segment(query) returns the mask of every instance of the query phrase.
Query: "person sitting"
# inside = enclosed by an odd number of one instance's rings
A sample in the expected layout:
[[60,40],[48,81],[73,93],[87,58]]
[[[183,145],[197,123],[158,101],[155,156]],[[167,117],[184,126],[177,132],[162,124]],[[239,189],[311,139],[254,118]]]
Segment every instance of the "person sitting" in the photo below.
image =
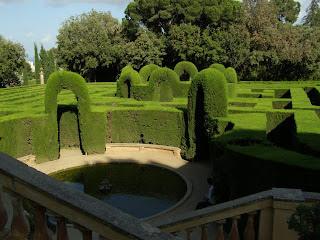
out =
[[215,204],[215,201],[213,193],[214,192],[213,179],[211,178],[207,178],[207,181],[210,186],[208,193],[205,195],[204,199],[198,202],[196,208],[196,210],[204,208],[211,206]]

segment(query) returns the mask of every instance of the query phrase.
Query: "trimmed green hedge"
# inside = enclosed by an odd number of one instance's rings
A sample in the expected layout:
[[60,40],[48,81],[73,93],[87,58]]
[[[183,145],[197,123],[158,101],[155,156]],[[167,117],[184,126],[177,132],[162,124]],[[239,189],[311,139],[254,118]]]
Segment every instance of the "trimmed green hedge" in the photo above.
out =
[[215,63],[211,65],[210,64],[209,68],[213,68],[218,70],[222,73],[224,74],[224,72],[226,69],[224,66],[224,65],[217,63]]
[[142,82],[141,78],[138,72],[134,70],[127,70],[123,72],[122,72],[119,79],[117,81],[117,94],[115,94],[119,97],[128,98],[132,98],[133,96],[132,91],[132,87],[137,84],[141,84]]
[[131,65],[129,65],[125,66],[121,71],[121,74],[129,70],[129,71],[134,70]]
[[42,161],[53,159],[57,159],[59,155],[58,128],[57,115],[57,95],[64,89],[69,89],[76,95],[78,106],[78,112],[79,124],[81,143],[83,151],[89,154],[96,153],[101,153],[105,151],[106,127],[99,124],[103,124],[103,116],[99,120],[97,115],[101,115],[101,113],[95,113],[90,111],[90,98],[88,89],[85,80],[78,74],[65,71],[52,73],[48,80],[45,91],[45,109],[48,114],[48,116],[45,123],[39,123],[40,127],[38,126],[35,132],[38,141],[34,152],[37,157],[37,160]]
[[[152,98],[154,101],[158,101],[163,99],[167,99],[168,100],[173,98],[174,97],[179,97],[182,95],[181,91],[179,87],[179,78],[177,74],[172,70],[168,68],[161,68],[152,72],[149,82],[149,85],[151,89],[152,94]],[[171,88],[172,91],[168,91],[168,93],[167,94],[164,90],[160,90],[164,87],[166,89]],[[167,95],[165,96],[161,96],[161,94],[165,94]]]
[[272,142],[277,146],[286,148],[291,149],[297,148],[298,144],[297,139],[297,129],[294,117],[294,112],[282,111],[278,110],[280,111],[271,111],[266,113],[267,120],[266,123],[266,129],[267,139],[271,142]]
[[149,78],[154,70],[159,69],[160,67],[154,64],[150,64],[145,66],[140,69],[139,73],[141,77],[142,81],[143,82],[145,83],[149,81]]
[[163,110],[150,109],[146,110],[123,110],[119,109],[112,112],[112,118],[108,124],[112,128],[107,131],[111,132],[111,141],[117,143],[147,143],[155,144],[179,147],[185,152],[185,124],[184,113],[175,109],[163,111]]
[[174,70],[177,74],[179,77],[180,81],[192,81],[192,80],[198,72],[198,70],[196,66],[192,63],[188,61],[184,61],[177,63],[174,69]]
[[[200,71],[191,83],[188,99],[188,123],[189,145],[190,145],[189,152],[189,157],[192,158],[202,152],[203,147],[205,149],[208,144],[208,133],[213,134],[218,127],[219,120],[216,118],[226,117],[228,113],[228,106],[227,85],[225,77],[219,70],[210,68]],[[201,150],[199,150],[200,146]]]
[[11,156],[18,158],[32,153],[32,139],[31,135],[32,123],[32,119],[26,118],[20,119],[13,119],[5,121],[0,122],[0,147],[1,151]]

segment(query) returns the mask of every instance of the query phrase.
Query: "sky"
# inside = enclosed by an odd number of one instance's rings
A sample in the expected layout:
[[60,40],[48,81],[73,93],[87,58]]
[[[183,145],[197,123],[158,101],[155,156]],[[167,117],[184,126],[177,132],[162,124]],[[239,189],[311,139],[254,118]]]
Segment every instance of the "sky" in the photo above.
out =
[[[13,42],[22,44],[25,49],[28,56],[27,59],[32,60],[34,59],[34,43],[37,43],[39,50],[42,43],[46,51],[56,46],[56,36],[63,23],[72,16],[79,15],[92,9],[105,12],[110,11],[112,16],[116,18],[121,22],[121,19],[125,16],[124,12],[128,3],[134,0],[0,0],[0,35]],[[297,23],[301,22],[307,8],[311,1],[312,0],[298,0],[301,4],[301,10]]]

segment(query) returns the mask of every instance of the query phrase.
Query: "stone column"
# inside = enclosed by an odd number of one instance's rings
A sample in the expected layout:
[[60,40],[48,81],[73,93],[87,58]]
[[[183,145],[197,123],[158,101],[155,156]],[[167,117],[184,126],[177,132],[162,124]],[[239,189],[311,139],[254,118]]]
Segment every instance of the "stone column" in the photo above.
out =
[[44,82],[44,77],[43,68],[40,68],[40,84],[42,84],[43,86]]

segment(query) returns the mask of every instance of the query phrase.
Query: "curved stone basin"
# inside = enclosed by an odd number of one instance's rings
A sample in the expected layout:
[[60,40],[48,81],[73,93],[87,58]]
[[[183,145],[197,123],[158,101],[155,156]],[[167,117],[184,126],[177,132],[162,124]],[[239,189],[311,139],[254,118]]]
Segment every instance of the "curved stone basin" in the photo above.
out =
[[[87,165],[79,167],[72,168],[49,174],[53,177],[58,180],[70,185],[75,188],[101,200],[117,208],[126,213],[138,218],[146,218],[155,215],[172,207],[178,203],[186,194],[187,190],[187,185],[183,178],[177,173],[163,167],[152,165],[132,163],[126,163],[113,162],[101,164]],[[108,179],[112,183],[112,188],[110,192],[103,192],[99,190],[99,185],[104,179]]]

